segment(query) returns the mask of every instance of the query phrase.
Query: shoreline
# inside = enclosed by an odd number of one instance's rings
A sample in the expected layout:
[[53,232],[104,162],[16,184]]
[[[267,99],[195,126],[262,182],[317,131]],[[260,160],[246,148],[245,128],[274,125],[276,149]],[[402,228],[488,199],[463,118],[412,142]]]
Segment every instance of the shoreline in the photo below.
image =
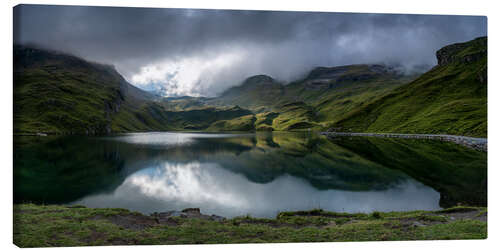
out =
[[21,247],[97,246],[116,245],[158,245],[191,244],[269,243],[314,242],[378,241],[469,239],[487,239],[487,207],[456,207],[433,211],[382,212],[363,213],[347,213],[331,212],[318,209],[306,211],[282,212],[272,219],[254,218],[247,215],[228,219],[219,216],[201,214],[199,208],[193,208],[147,215],[119,208],[89,208],[77,205],[72,206],[23,204],[14,204],[14,244]]
[[[328,138],[343,137],[370,137],[391,138],[414,139],[420,139],[435,140],[451,142],[479,151],[487,152],[487,138],[483,138],[463,136],[456,135],[436,134],[414,134],[392,133],[364,133],[342,132],[317,132],[321,135],[327,136]],[[162,132],[169,133],[167,132],[180,133],[184,132],[191,133],[195,132],[204,133],[236,133],[240,132],[245,133],[252,133],[254,134],[260,131],[138,131],[134,132],[123,132],[107,134],[102,135],[115,135],[127,133],[135,133]],[[43,137],[55,135],[76,135],[74,134],[64,134],[40,132],[38,133],[14,133],[13,136],[30,136]],[[302,131],[270,131],[273,132],[304,132]],[[98,136],[98,134],[81,134],[85,136]]]
[[320,132],[321,135],[325,135],[329,138],[342,137],[371,137],[392,138],[415,139],[424,139],[444,141],[452,142],[460,145],[468,147],[475,150],[487,152],[487,138],[480,138],[463,136],[440,134],[412,134],[390,133],[361,133],[339,132]]

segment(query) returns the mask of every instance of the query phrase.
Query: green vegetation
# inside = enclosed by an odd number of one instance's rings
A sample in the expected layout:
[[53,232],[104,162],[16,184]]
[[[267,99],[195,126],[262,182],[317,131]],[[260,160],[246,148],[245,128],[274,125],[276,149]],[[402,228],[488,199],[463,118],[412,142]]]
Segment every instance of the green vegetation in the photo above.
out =
[[256,120],[255,115],[247,115],[228,120],[220,120],[213,123],[210,126],[207,130],[210,131],[250,131],[255,130],[255,128],[254,124]]
[[[404,76],[389,68],[378,65],[352,65],[329,68],[320,67],[313,70],[304,79],[283,85],[268,76],[261,75],[249,78],[240,86],[234,87],[223,93],[221,97],[207,102],[211,104],[237,104],[252,111],[257,114],[271,111],[278,114],[270,125],[261,126],[261,130],[275,130],[279,131],[312,129],[313,130],[324,130],[328,129],[357,132],[377,132],[450,134],[483,137],[487,137],[487,111],[486,38],[482,37],[466,43],[450,45],[437,52],[439,65],[416,79],[416,75]],[[236,130],[240,128],[238,121],[219,126],[223,130]],[[258,128],[256,124],[248,127],[252,130]]]
[[381,132],[451,134],[481,137],[487,137],[487,113],[486,52],[486,38],[482,37],[463,44],[448,46],[437,52],[440,64],[411,83],[400,87],[375,101],[358,108],[352,110],[347,117],[338,122],[334,126],[343,130],[365,132]]
[[56,133],[64,131],[77,131],[82,132],[105,131],[109,129],[109,121],[107,117],[116,107],[123,97],[120,88],[121,76],[110,73],[113,69],[109,66],[88,63],[75,57],[51,53],[46,51],[19,47],[15,47],[14,54],[14,129],[15,133],[24,132],[45,132]]
[[391,68],[380,65],[370,65],[360,64],[328,68],[320,67],[315,69],[304,79],[299,81],[293,82],[286,86],[285,99],[302,101],[310,106],[315,115],[314,120],[324,126],[328,126],[344,117],[351,110],[370,102],[379,96],[414,79],[415,75],[405,76]]
[[[233,107],[225,108],[207,107],[199,109],[195,109],[183,111],[170,111],[166,110],[162,113],[167,117],[165,123],[170,124],[176,128],[176,130],[201,130],[209,128],[212,124],[218,121],[225,120],[230,120],[234,118],[244,117],[249,115],[252,113],[249,111],[236,106]],[[159,115],[161,113],[158,111]]]
[[274,118],[275,118],[280,115],[278,114],[280,113],[272,112],[263,112],[256,115],[255,128],[256,130],[263,131],[272,131],[273,129],[272,127]]
[[292,103],[286,104],[280,107],[280,112],[278,116],[274,119],[272,124],[273,130],[297,130],[310,129],[319,126],[315,121],[315,114],[312,108],[306,104],[302,102],[294,102]]
[[142,114],[140,110],[150,105],[156,97],[131,85],[111,66],[87,62],[79,58],[57,52],[19,46],[14,46],[14,133],[35,133],[40,132],[62,134],[97,134],[128,130],[142,131],[172,129],[169,125],[159,121],[155,123],[149,121],[154,119],[148,114]]
[[82,206],[73,206],[69,207],[52,205],[48,206],[28,204],[14,205],[14,243],[20,247],[47,247],[70,246],[115,245],[197,244],[232,243],[308,242],[362,241],[415,240],[485,239],[487,236],[487,228],[485,208],[469,208],[468,212],[458,212],[450,213],[418,211],[404,212],[376,212],[369,214],[355,214],[330,212],[319,210],[279,213],[275,219],[253,218],[249,216],[238,217],[221,221],[198,218],[171,217],[166,220],[158,220],[154,215],[148,216],[122,209],[104,208],[86,208]]
[[268,109],[276,103],[282,96],[284,89],[283,85],[267,75],[257,75],[248,78],[240,85],[231,88],[227,90],[218,98],[213,99],[207,102],[216,105],[236,105],[256,111],[260,111]]
[[[241,121],[238,117],[235,121],[220,122],[209,130],[213,131],[218,130],[234,131],[243,129],[252,130],[296,131],[305,130],[324,130],[343,117],[349,110],[367,103],[397,87],[412,80],[415,76],[403,76],[392,69],[381,65],[350,65],[338,67],[326,68],[321,67],[312,70],[310,74],[303,79],[286,85],[281,84],[269,76],[261,75],[251,77],[244,81],[242,85],[231,88],[217,98],[206,100],[207,105],[237,105],[251,110],[257,115],[254,125],[241,126]],[[191,100],[193,106],[200,100]]]
[[[251,77],[244,81],[242,85],[231,88],[218,97],[205,102],[211,105],[237,105],[252,110],[257,116],[257,120],[251,130],[273,130],[278,131],[323,130],[342,118],[350,110],[369,102],[378,96],[412,80],[416,76],[404,76],[387,67],[379,65],[350,65],[344,66],[327,68],[321,67],[312,70],[310,74],[303,79],[285,85],[279,83],[269,76],[261,75]],[[240,124],[236,121],[217,126],[222,130],[238,130]],[[265,116],[262,120],[267,121],[262,125],[258,116]],[[231,124],[237,124],[233,128]]]
[[222,120],[214,123],[206,130],[211,131],[252,131],[256,130],[263,131],[290,131],[313,130],[320,131],[323,127],[316,120],[313,108],[302,102],[295,102],[286,104],[274,110],[279,110],[279,112],[267,111],[253,115],[249,115],[235,118],[231,120]]

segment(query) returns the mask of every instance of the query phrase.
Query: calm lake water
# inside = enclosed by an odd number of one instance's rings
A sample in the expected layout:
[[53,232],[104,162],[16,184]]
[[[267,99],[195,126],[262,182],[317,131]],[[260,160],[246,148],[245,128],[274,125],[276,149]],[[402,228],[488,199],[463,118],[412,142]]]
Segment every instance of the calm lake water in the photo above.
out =
[[203,213],[231,217],[248,214],[257,217],[274,217],[279,211],[302,210],[318,208],[333,211],[358,212],[418,210],[432,210],[459,204],[466,204],[486,206],[486,154],[447,142],[423,140],[368,138],[342,138],[331,140],[314,133],[272,132],[245,134],[173,133],[160,132],[156,133],[135,133],[102,137],[63,136],[59,137],[14,137],[14,198],[16,203],[29,202],[52,204],[80,204],[90,207],[119,207],[146,213],[183,209],[189,207],[199,207]]

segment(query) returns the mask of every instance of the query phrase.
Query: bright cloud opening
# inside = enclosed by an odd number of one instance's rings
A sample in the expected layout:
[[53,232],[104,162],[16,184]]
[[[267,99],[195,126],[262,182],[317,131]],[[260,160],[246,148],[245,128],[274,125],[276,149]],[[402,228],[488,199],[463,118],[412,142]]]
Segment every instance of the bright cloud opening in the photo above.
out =
[[229,71],[231,66],[240,62],[244,57],[243,52],[231,52],[217,55],[213,57],[189,57],[176,60],[167,60],[151,64],[141,67],[140,72],[131,76],[131,83],[139,87],[149,90],[160,90],[158,93],[164,96],[182,96],[186,95],[193,96],[200,96],[204,93],[209,92],[206,88],[216,81],[216,77],[224,71]]

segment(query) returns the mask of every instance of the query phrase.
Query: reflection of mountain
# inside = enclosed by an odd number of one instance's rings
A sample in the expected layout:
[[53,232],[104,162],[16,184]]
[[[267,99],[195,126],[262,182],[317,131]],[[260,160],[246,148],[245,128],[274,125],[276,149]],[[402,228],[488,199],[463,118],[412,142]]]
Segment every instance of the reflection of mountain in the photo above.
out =
[[[393,140],[356,140],[344,139],[337,141],[328,140],[315,134],[282,132],[284,133],[262,133],[225,137],[189,135],[188,142],[171,145],[156,145],[132,143],[121,140],[128,137],[115,137],[111,139],[82,137],[63,137],[55,139],[16,137],[15,164],[15,201],[34,201],[51,203],[58,202],[68,202],[90,194],[114,190],[129,175],[147,167],[160,166],[166,162],[170,164],[198,162],[216,164],[232,172],[241,174],[253,183],[268,183],[283,175],[290,175],[305,180],[318,189],[335,189],[351,191],[385,190],[395,186],[408,178],[405,173],[441,192],[441,202],[444,207],[454,202],[461,202],[479,204],[486,200],[485,193],[478,192],[477,199],[470,196],[469,190],[485,190],[485,154],[465,149],[447,143],[420,141],[420,143],[410,144]],[[433,154],[436,149],[448,153],[441,158]],[[24,141],[34,139],[43,141],[33,144]],[[450,171],[451,166],[458,167],[458,171]],[[450,172],[453,178],[446,178]],[[484,168],[484,172],[474,170]],[[471,162],[467,166],[462,162]]]
[[[260,133],[255,136],[245,136],[222,138],[195,138],[196,142],[168,148],[148,148],[148,159],[136,159],[127,157],[127,171],[132,172],[143,166],[145,160],[151,162],[189,163],[194,161],[202,163],[215,163],[224,168],[242,174],[249,180],[259,183],[268,183],[280,176],[288,174],[305,180],[318,189],[366,190],[381,190],[397,184],[406,177],[402,173],[385,168],[381,165],[370,162],[337,146],[326,139],[305,133]],[[141,147],[138,151],[146,150]]]
[[458,203],[474,205],[486,206],[487,200],[487,157],[486,153],[477,151],[451,143],[427,140],[397,139],[365,138],[351,138],[337,141],[336,144],[353,152],[370,161],[382,164],[388,168],[397,169],[402,171],[419,181],[433,188],[441,193],[440,206],[445,207],[453,206]]
[[93,192],[111,191],[121,183],[126,176],[120,174],[125,162],[119,151],[112,150],[109,146],[94,140],[81,140],[75,137],[14,137],[14,202],[34,202],[53,203],[68,202]]
[[[376,190],[387,189],[406,177],[399,172],[387,169],[380,165],[365,160],[352,153],[337,146],[326,139],[307,134],[274,133],[271,137],[257,136],[254,140],[254,147],[250,150],[243,152],[238,155],[233,154],[225,155],[206,155],[203,160],[209,162],[216,162],[221,166],[234,172],[242,173],[253,182],[267,183],[285,174],[291,175],[305,180],[318,189],[336,189],[356,191],[363,190]],[[273,147],[266,144],[271,138]]]

